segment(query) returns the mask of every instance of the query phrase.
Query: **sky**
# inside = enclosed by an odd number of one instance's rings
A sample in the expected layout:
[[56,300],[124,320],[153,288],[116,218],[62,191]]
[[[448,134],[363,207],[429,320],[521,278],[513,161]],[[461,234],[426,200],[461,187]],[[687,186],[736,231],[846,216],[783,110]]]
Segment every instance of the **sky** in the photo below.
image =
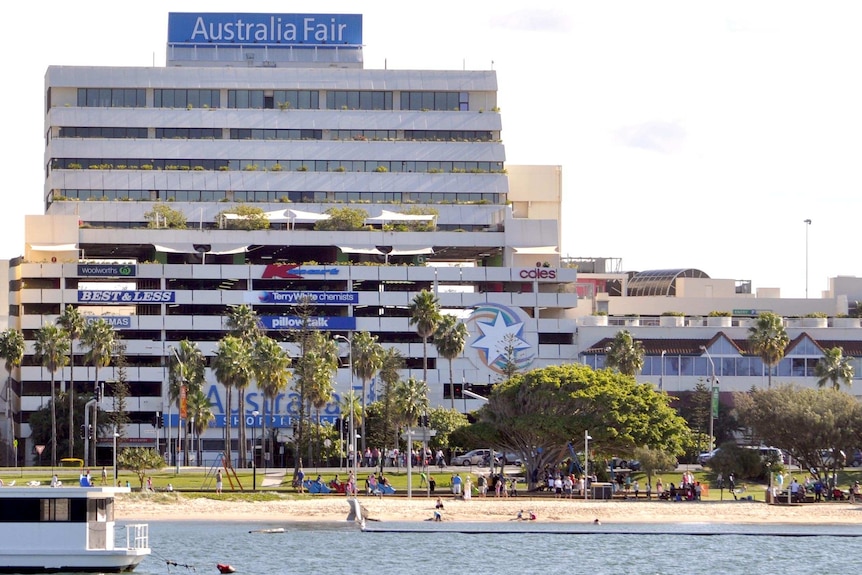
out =
[[0,242],[0,259],[23,254],[23,215],[43,213],[44,157],[44,74],[49,65],[164,66],[168,12],[362,13],[365,68],[496,70],[507,163],[563,166],[563,223],[561,253],[566,256],[619,258],[621,272],[696,267],[714,278],[750,280],[754,288],[780,288],[783,297],[820,297],[831,276],[862,276],[856,230],[862,205],[862,83],[859,79],[862,39],[858,30],[862,4],[846,1],[588,1],[580,0],[395,2],[301,1],[183,1],[139,3],[93,0],[82,3],[14,3],[0,40],[5,59],[6,88],[0,91],[0,113],[7,143],[5,175],[7,202],[0,216],[5,241]]

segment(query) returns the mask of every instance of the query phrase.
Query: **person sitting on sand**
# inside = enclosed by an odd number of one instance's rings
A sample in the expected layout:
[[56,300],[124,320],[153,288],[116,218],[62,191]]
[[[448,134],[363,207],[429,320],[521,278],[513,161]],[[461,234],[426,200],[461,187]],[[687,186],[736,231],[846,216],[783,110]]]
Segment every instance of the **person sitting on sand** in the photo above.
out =
[[438,497],[436,502],[435,509],[440,510],[444,509],[444,505],[441,498],[439,497]]

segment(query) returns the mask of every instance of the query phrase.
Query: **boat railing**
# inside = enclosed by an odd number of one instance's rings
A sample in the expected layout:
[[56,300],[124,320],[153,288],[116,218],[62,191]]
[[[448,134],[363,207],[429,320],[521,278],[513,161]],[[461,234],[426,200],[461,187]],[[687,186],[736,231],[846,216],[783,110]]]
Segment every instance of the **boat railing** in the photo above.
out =
[[125,526],[126,528],[126,548],[131,549],[149,549],[149,543],[148,524],[129,524]]

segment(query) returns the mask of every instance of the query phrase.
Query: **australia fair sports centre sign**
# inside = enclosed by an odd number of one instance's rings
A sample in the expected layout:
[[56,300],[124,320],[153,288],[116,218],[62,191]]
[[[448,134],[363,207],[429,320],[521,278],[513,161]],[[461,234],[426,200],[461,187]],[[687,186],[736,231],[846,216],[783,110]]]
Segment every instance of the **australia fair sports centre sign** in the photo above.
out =
[[304,14],[203,13],[169,13],[168,42],[172,44],[244,44],[267,45],[362,45],[362,15]]

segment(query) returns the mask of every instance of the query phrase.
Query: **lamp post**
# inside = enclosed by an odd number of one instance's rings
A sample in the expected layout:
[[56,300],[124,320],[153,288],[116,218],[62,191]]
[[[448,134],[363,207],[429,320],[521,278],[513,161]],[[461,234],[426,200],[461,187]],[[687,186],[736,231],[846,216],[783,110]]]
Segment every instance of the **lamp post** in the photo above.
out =
[[257,466],[256,464],[255,453],[257,442],[257,419],[260,413],[258,410],[252,411],[253,421],[253,428],[252,460],[253,474],[253,492],[256,492],[256,472]]
[[119,434],[117,430],[117,426],[115,424],[113,427],[113,486],[117,485],[118,476],[117,457],[117,441]]
[[664,359],[665,361],[666,350],[661,350],[661,372],[659,384],[659,391],[663,391],[663,381],[665,373],[665,366]]
[[806,229],[805,236],[805,298],[808,299],[808,281],[809,277],[808,268],[809,256],[808,244],[809,230],[812,220],[810,219],[805,219],[804,222],[806,224],[805,231]]
[[700,348],[706,355],[711,365],[710,406],[709,431],[710,444],[709,445],[709,451],[712,451],[714,443],[714,420],[717,416],[718,402],[718,381],[715,374],[715,366],[712,358],[705,346],[700,346]]
[[[350,404],[349,435],[349,446],[353,445],[353,455],[348,467],[353,471],[354,482],[355,486],[358,482],[358,474],[356,466],[357,461],[356,446],[355,420],[354,413],[354,402],[351,398]],[[344,336],[339,334],[332,337],[335,339],[343,341],[348,344],[348,364],[350,376],[350,390],[352,394],[354,387],[353,372],[352,341],[350,337]]]
[[[178,363],[180,380],[181,383],[179,393],[178,419],[177,434],[175,449],[175,471],[178,475],[180,472],[181,431],[185,429],[184,422],[186,415],[186,380],[184,370],[184,365],[175,347],[171,347],[172,351]],[[230,417],[229,412],[227,417]]]
[[584,500],[586,501],[588,498],[588,481],[589,453],[589,442],[592,438],[589,434],[588,430],[585,429],[584,434],[584,479]]

